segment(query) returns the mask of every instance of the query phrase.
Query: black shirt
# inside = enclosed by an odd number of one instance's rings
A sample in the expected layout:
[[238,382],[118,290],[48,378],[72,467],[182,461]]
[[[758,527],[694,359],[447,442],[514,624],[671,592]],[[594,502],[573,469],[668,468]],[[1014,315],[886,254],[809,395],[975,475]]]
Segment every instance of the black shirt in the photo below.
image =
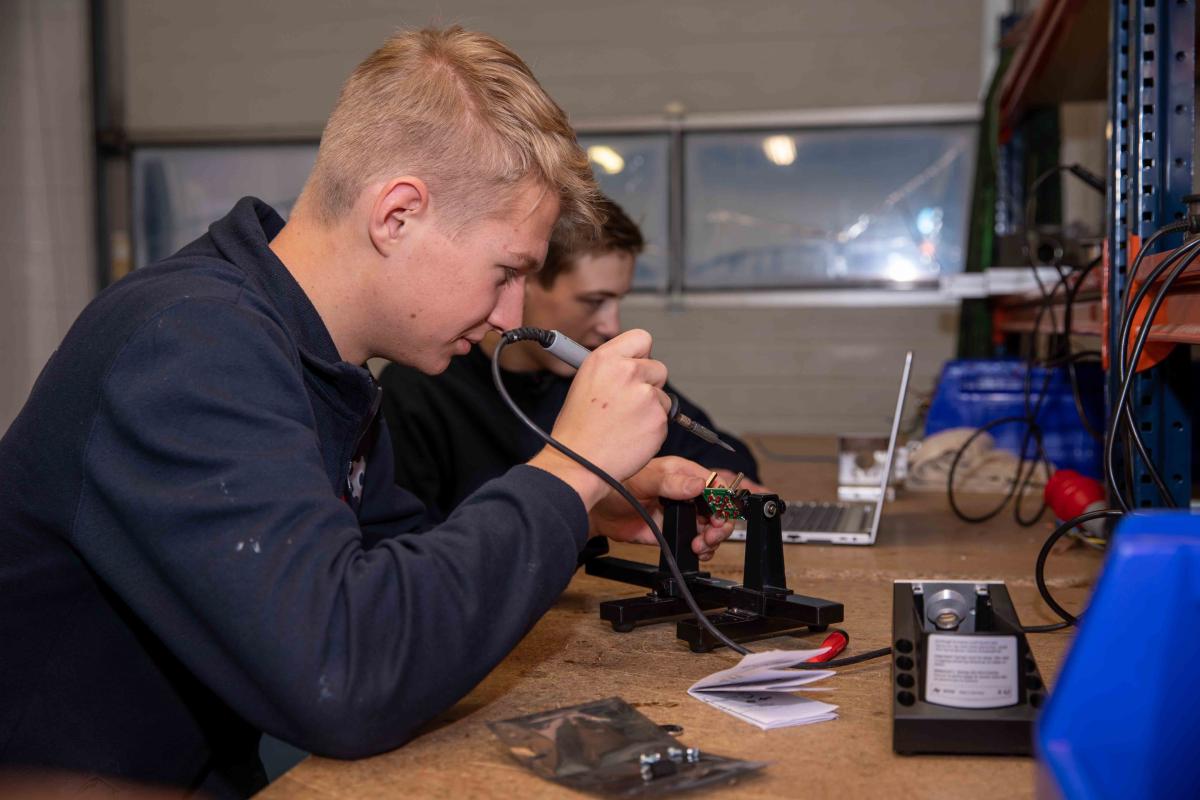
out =
[[[432,514],[446,516],[481,484],[536,455],[544,443],[513,414],[493,386],[490,359],[475,347],[469,354],[453,359],[446,372],[433,377],[399,364],[390,364],[382,371],[383,413],[396,442],[404,444],[394,448],[396,478],[399,484],[423,500]],[[547,372],[503,372],[505,386],[516,403],[543,430],[550,432],[570,388],[571,380]],[[733,453],[706,442],[672,423],[659,455],[674,455],[690,459],[704,466],[742,472],[757,482],[757,465],[747,446],[727,433],[719,432],[720,437],[736,449]],[[681,410],[695,421],[715,430],[707,415],[668,384],[667,390],[679,396]]]

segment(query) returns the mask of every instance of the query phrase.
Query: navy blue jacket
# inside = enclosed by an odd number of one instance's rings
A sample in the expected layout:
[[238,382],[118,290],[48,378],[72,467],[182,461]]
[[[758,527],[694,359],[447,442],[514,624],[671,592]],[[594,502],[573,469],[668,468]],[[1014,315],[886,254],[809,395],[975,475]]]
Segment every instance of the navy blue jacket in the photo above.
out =
[[380,391],[365,369],[341,361],[314,307],[267,245],[284,223],[267,205],[247,197],[194,244],[106,289],[84,310],[46,366],[25,406],[0,443],[0,763],[72,769],[238,795],[264,784],[256,749],[261,730],[319,754],[353,759],[397,747],[426,721],[461,698],[502,659],[566,587],[587,534],[587,514],[578,496],[560,479],[523,465],[484,485],[439,526],[429,529],[421,503],[394,485],[390,436],[376,416]]

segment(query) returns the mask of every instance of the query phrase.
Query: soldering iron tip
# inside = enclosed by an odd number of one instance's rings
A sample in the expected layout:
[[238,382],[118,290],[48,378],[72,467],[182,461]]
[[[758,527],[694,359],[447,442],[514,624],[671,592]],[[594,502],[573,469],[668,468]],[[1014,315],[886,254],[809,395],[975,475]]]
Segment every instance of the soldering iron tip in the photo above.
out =
[[736,452],[733,447],[721,440],[717,438],[716,443],[727,450],[731,452]]

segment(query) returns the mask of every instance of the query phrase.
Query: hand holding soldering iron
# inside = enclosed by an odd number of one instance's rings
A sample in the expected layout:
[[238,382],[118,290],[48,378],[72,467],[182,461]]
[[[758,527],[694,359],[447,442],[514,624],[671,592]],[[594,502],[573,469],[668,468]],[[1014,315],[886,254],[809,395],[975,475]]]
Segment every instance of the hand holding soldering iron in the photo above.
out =
[[553,436],[620,480],[625,480],[639,470],[658,452],[666,435],[671,400],[663,389],[668,374],[665,365],[650,358],[651,336],[643,330],[631,330],[616,337],[595,350],[579,368],[552,432]]
[[[506,332],[505,336],[517,336],[521,338],[530,338],[541,343],[546,350],[564,362],[578,369],[589,356],[591,352],[557,330],[547,330],[528,327]],[[681,411],[678,397],[668,393],[669,403],[668,418],[692,434],[711,444],[715,444],[733,453],[735,449],[720,439],[716,432],[693,420]]]

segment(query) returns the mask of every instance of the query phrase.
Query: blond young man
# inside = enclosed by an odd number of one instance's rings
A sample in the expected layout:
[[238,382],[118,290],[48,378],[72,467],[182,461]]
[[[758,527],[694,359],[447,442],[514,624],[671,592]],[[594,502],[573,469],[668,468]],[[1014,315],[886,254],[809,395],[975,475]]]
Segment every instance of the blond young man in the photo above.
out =
[[[248,197],[181,252],[108,288],[80,314],[0,446],[0,763],[101,773],[226,796],[245,796],[265,783],[256,748],[262,730],[322,755],[357,758],[400,745],[424,722],[462,697],[510,650],[564,588],[590,531],[645,541],[648,535],[592,474],[546,449],[478,490],[451,520],[431,528],[418,501],[394,486],[389,437],[378,416],[379,390],[362,364],[375,355],[435,373],[490,331],[519,324],[526,277],[540,265],[555,225],[594,225],[593,188],[586,161],[563,114],[516,55],[494,39],[456,29],[398,33],[360,65],[346,83],[325,130],[316,166],[287,225],[264,203]],[[649,358],[650,336],[637,330],[611,340],[581,368],[553,433],[646,497],[690,497],[700,490],[704,470],[681,459],[651,462],[666,431],[663,365]],[[729,531],[704,529],[693,548],[707,554]]]
[[[433,375],[399,364],[390,364],[382,371],[383,411],[393,438],[397,482],[419,497],[430,511],[445,517],[480,486],[531,457],[542,448],[541,440],[512,414],[492,387],[491,358],[497,342],[490,336],[468,354],[454,358],[446,371]],[[636,259],[645,246],[641,230],[617,203],[602,196],[596,205],[605,220],[596,234],[552,240],[542,269],[526,283],[523,324],[560,331],[586,347],[596,349],[621,333],[620,306],[632,287]],[[534,343],[521,343],[507,348],[502,355],[502,377],[511,396],[526,415],[548,430],[564,406],[576,371]],[[758,465],[746,445],[725,431],[720,437],[734,448],[734,453],[706,443],[677,426],[670,426],[658,455],[683,457],[720,472],[727,483],[738,471],[748,477],[747,486],[757,488]],[[706,413],[674,388],[664,387],[679,397],[681,410],[697,422],[716,429]],[[599,537],[589,543],[585,556],[607,551],[607,542]]]

